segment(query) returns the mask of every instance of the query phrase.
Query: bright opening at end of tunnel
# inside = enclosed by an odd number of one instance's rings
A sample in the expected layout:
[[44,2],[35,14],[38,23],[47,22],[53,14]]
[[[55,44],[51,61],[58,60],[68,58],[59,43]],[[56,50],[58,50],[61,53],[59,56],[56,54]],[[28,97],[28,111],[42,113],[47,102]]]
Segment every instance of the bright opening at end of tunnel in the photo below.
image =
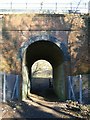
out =
[[39,60],[37,61],[32,65],[31,70],[32,71],[31,74],[32,79],[31,80],[31,87],[32,87],[31,91],[32,95],[39,96],[43,97],[44,99],[49,101],[53,101],[58,99],[55,93],[54,94],[53,85],[53,70],[52,66],[48,61],[44,60]]
[[33,64],[31,69],[32,73],[32,77],[37,78],[53,78],[53,77],[52,73],[53,75],[52,66],[48,61],[44,60],[39,60],[37,61]]

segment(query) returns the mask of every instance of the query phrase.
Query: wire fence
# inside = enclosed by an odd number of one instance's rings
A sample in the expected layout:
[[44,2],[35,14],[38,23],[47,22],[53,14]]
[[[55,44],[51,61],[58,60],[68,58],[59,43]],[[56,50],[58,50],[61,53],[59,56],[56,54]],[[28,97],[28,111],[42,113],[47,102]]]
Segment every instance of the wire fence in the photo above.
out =
[[[90,104],[90,88],[89,84],[90,84],[89,82],[90,74],[88,75],[82,75],[72,76],[68,76],[67,81],[68,79],[68,85],[67,83],[68,89],[67,88],[68,93],[68,98],[69,100],[78,101],[79,103]],[[21,76],[19,75],[10,74],[2,73],[0,71],[0,102],[6,102],[8,100],[12,100],[19,99],[20,95],[20,82]]]
[[0,13],[10,13],[14,12],[12,13],[17,12],[15,13],[20,12],[18,13],[23,12],[28,12],[43,13],[70,13],[74,12],[79,13],[88,13],[88,9],[89,3],[79,3],[81,4],[75,3],[16,3],[10,2],[12,3],[0,3]]
[[90,88],[89,83],[90,85],[89,81],[90,75],[88,74],[86,75],[82,75],[72,76],[68,76],[68,98],[71,100],[78,101],[80,103],[90,104],[90,100],[89,102],[90,98]]
[[20,91],[19,92],[20,88],[20,75],[8,74],[0,72],[0,102],[6,102],[8,100],[12,100],[19,99],[19,95]]

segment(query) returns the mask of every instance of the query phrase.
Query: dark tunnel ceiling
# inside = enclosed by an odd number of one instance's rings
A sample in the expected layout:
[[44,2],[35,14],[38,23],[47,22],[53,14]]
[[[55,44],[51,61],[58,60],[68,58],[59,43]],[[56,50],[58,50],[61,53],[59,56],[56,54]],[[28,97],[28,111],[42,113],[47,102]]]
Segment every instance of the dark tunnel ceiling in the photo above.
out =
[[42,40],[43,41],[38,41],[31,44],[29,46],[27,49],[26,54],[26,63],[27,67],[31,68],[32,64],[36,61],[42,59],[46,60],[51,63],[52,66],[57,66],[57,65],[62,63],[63,61],[63,53],[61,49],[54,43],[50,41],[46,41]]

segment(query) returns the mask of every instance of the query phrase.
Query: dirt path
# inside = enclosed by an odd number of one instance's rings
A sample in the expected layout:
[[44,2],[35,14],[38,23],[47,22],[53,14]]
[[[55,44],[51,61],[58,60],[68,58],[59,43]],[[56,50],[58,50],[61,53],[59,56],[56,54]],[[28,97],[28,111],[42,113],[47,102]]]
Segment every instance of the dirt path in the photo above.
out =
[[82,116],[81,111],[77,111],[73,110],[69,109],[68,110],[67,103],[63,103],[59,102],[59,101],[55,95],[53,90],[52,88],[48,88],[48,87],[44,89],[41,89],[39,86],[39,88],[34,90],[30,95],[30,97],[26,100],[21,102],[17,101],[10,101],[6,103],[0,104],[1,109],[0,114],[0,118],[3,118],[2,120],[4,120],[4,118],[13,118],[15,119],[20,118],[23,120],[27,118],[43,118],[41,119],[46,118],[44,119],[49,118],[58,118],[58,119],[62,118],[66,119],[66,120],[70,118],[71,119],[73,120],[75,118],[76,120],[80,118],[83,118],[83,114]]
[[39,87],[38,89],[34,89],[30,95],[30,97],[26,100],[21,102],[17,101],[11,101],[10,103],[10,101],[6,103],[0,104],[0,106],[2,109],[2,111],[0,113],[2,115],[0,115],[3,119],[6,118],[21,118],[23,120],[27,118],[43,118],[41,119],[46,118],[44,119],[49,118],[60,118],[58,119],[62,118],[69,119],[69,118],[73,120],[74,118],[76,119],[83,118],[83,117],[80,112],[81,111],[75,111],[68,109],[67,104],[68,103],[63,103],[59,102],[59,101],[55,95],[55,94],[52,88],[44,87],[44,89],[42,89]]
[[38,96],[34,94],[32,94],[30,98],[27,98],[29,99],[22,102],[9,102],[6,104],[2,104],[2,118],[23,118],[21,119],[30,118],[67,118],[65,119],[69,118],[73,118],[71,119],[78,118],[83,118],[78,112],[72,111],[67,109],[66,103],[55,102],[51,102],[44,100],[44,98],[40,96]]

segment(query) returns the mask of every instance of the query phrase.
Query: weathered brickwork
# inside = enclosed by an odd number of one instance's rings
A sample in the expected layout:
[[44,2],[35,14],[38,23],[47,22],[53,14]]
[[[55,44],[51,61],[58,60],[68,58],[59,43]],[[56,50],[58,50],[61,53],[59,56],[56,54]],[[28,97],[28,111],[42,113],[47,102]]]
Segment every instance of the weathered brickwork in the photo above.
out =
[[[19,50],[23,43],[29,40],[29,38],[35,36],[43,34],[48,34],[55,37],[66,45],[71,56],[71,60],[68,64],[70,63],[71,65],[71,73],[68,73],[68,67],[67,68],[66,70],[68,74],[88,73],[90,67],[90,63],[88,55],[88,43],[87,32],[87,28],[84,17],[78,14],[75,15],[75,14],[62,15],[58,14],[49,15],[31,14],[10,14],[8,15],[3,15],[2,18],[2,40],[0,36],[0,48],[1,54],[0,61],[3,61],[0,63],[2,63],[0,67],[0,71],[3,71],[16,74],[17,72],[17,74],[21,73],[21,63],[19,57]],[[66,66],[68,66],[68,65],[66,63]]]

